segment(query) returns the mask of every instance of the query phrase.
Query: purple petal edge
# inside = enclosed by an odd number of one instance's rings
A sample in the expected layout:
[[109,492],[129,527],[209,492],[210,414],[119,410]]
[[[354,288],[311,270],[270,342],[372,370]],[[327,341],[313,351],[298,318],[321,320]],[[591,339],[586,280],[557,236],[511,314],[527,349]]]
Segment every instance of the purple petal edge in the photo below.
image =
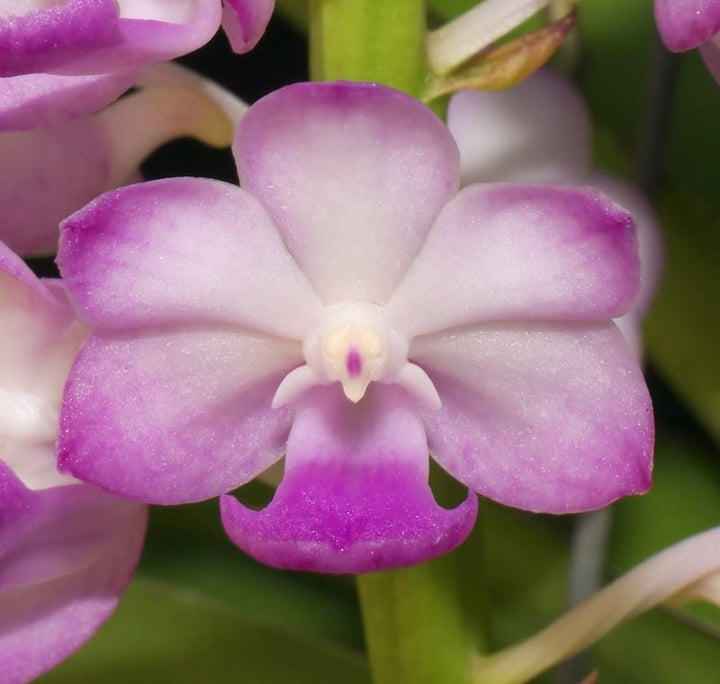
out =
[[472,529],[478,510],[478,499],[472,492],[461,505],[451,510],[443,509],[435,502],[429,487],[416,468],[406,464],[383,465],[369,472],[362,465],[353,468],[325,462],[304,464],[287,473],[271,503],[261,511],[251,511],[233,497],[225,494],[221,499],[221,516],[225,530],[236,545],[257,560],[277,568],[333,573],[361,573],[409,566],[450,551],[463,542]]

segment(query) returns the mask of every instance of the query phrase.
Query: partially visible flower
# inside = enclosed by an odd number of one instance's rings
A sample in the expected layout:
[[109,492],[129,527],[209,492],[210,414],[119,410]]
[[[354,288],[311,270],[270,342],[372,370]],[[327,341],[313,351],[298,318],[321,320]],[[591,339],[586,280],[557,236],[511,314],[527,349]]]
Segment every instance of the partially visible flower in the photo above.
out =
[[628,310],[639,285],[634,226],[627,214],[593,190],[502,184],[469,186],[458,194],[458,151],[447,129],[426,107],[399,92],[366,83],[321,83],[290,85],[255,104],[241,120],[234,147],[242,188],[204,179],[171,179],[136,185],[105,194],[64,222],[58,261],[72,299],[93,330],[71,370],[61,410],[60,467],[85,480],[139,500],[173,505],[223,494],[252,479],[286,454],[285,476],[268,508],[250,512],[231,496],[222,497],[222,521],[234,542],[260,560],[276,566],[336,572],[359,572],[411,564],[455,547],[471,530],[477,506],[474,495],[450,512],[436,505],[428,484],[428,453],[465,485],[511,506],[556,513],[586,510],[650,487],[653,415],[641,372],[611,319]]
[[448,107],[448,127],[456,140],[460,151],[461,179],[463,184],[504,181],[594,186],[631,213],[637,226],[641,267],[641,287],[632,308],[616,321],[628,342],[639,356],[641,350],[640,329],[641,321],[648,309],[659,283],[662,261],[662,247],[659,227],[652,208],[642,194],[630,184],[592,168],[590,159],[592,129],[588,112],[582,97],[572,84],[550,69],[542,69],[522,83],[508,90],[496,91],[464,91],[453,96]]
[[537,634],[522,642],[493,655],[477,657],[470,682],[490,681],[500,684],[520,684],[531,680],[544,671],[596,642],[622,622],[660,605],[678,606],[692,601],[703,600],[720,606],[720,527],[716,527],[679,542],[648,559],[573,609]]
[[217,147],[230,146],[234,125],[245,106],[219,87],[176,65],[166,65],[168,73],[156,74],[151,85],[141,91],[128,96],[95,114],[80,116],[60,124],[28,130],[0,132],[0,238],[17,253],[27,255],[55,253],[59,222],[102,192],[140,179],[139,164],[157,147],[177,137],[192,136]]
[[666,46],[673,52],[683,52],[698,47],[712,75],[720,84],[720,0],[655,0],[655,16],[658,29]]
[[55,465],[55,448],[60,398],[65,377],[86,330],[76,320],[58,284],[39,282],[18,257],[0,243],[0,322],[2,329],[0,364],[0,681],[9,684],[25,682],[44,672],[81,646],[113,611],[130,578],[140,553],[146,522],[146,506],[124,501],[57,472]]
[[0,130],[31,129],[55,124],[104,107],[130,87],[145,67],[153,63],[169,60],[199,48],[212,38],[222,22],[236,51],[245,52],[255,45],[263,33],[274,6],[273,0],[64,0],[29,1],[0,5],[0,74],[2,85],[0,92]]

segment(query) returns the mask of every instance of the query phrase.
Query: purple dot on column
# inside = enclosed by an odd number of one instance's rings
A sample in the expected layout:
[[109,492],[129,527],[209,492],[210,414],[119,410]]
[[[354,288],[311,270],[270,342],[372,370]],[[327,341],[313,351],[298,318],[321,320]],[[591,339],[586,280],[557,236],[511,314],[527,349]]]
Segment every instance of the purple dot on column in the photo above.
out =
[[352,345],[347,353],[346,362],[347,371],[350,377],[356,377],[362,373],[362,358],[357,349]]

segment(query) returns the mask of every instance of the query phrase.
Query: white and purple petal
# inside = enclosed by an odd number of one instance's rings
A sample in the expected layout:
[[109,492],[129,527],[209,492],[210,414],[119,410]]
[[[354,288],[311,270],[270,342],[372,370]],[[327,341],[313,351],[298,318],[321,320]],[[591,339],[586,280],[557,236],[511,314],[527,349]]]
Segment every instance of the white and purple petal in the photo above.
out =
[[73,652],[89,639],[114,610],[129,581],[140,554],[146,525],[146,507],[112,497],[89,486],[80,484],[32,492],[24,487],[8,468],[0,462],[0,680],[9,684],[22,684],[48,670]]
[[452,510],[442,509],[435,501],[428,483],[428,453],[424,430],[413,401],[398,387],[372,385],[360,404],[347,402],[338,386],[314,389],[299,405],[288,442],[284,477],[271,503],[260,512],[248,509],[230,495],[220,499],[223,524],[233,542],[260,561],[276,567],[334,573],[358,573],[411,565],[451,550],[463,541],[471,531],[477,511],[477,499],[471,493],[463,504]]
[[126,328],[149,325],[199,323],[231,323],[301,340],[319,317],[320,303],[314,291],[289,254],[263,207],[249,194],[233,185],[208,179],[176,178],[137,184],[106,193],[62,223],[58,263],[70,295],[84,317],[95,327]]
[[414,339],[409,357],[426,370],[436,387],[443,403],[440,410],[422,409],[431,455],[463,484],[503,504],[538,512],[569,513],[605,506],[623,495],[644,493],[651,484],[654,427],[651,402],[640,369],[618,330],[611,322],[586,325],[575,323],[497,323]]
[[655,0],[655,16],[658,29],[666,46],[674,52],[686,51],[710,40],[720,31],[720,3],[716,0]]
[[407,95],[379,85],[337,82],[296,84],[277,91],[257,102],[241,121],[233,146],[242,187],[260,199],[274,220],[286,244],[326,304],[359,299],[381,303],[385,301],[416,254],[433,220],[458,187],[457,148],[441,122],[432,112]]
[[174,504],[206,499],[224,493],[250,480],[282,457],[292,418],[291,409],[271,409],[272,396],[285,373],[303,361],[299,343],[228,329],[199,327],[169,327],[97,332],[87,339],[71,371],[63,398],[58,449],[60,470],[124,496],[150,503]]
[[622,315],[632,303],[639,285],[639,264],[635,231],[630,215],[595,190],[533,185],[470,185],[449,202],[433,226],[421,251],[388,304],[389,315],[398,329],[409,337],[454,327],[492,320],[578,320],[597,321]]
[[570,82],[549,69],[542,69],[520,84],[502,91],[461,91],[450,99],[447,118],[448,126],[459,147],[462,185],[481,182],[501,182],[577,184],[589,172],[591,125],[587,109],[578,91]]

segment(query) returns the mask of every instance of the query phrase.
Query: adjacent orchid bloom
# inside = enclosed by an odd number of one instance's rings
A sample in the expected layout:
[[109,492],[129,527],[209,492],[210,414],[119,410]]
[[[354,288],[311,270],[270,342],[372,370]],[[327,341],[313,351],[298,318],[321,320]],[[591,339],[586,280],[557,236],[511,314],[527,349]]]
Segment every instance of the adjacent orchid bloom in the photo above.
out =
[[[100,112],[75,118],[62,124],[23,131],[0,132],[0,238],[17,253],[24,255],[50,254],[56,252],[59,222],[101,193],[140,178],[139,164],[157,147],[177,137],[192,136],[218,148],[231,145],[234,126],[245,107],[227,92],[180,67],[167,65],[173,78],[156,78],[154,84],[117,102]],[[83,163],[72,163],[79,158]]]
[[720,0],[655,0],[655,16],[658,29],[666,46],[673,52],[683,52],[698,47],[713,77],[720,83]]
[[222,23],[236,52],[246,52],[256,44],[264,31],[274,6],[272,0],[102,0],[6,0],[0,3],[0,75],[3,79],[0,94],[0,130],[30,129],[56,124],[106,106],[132,85],[144,67],[152,63],[169,60],[197,49],[211,39]]
[[92,329],[70,373],[61,408],[60,470],[136,500],[172,505],[214,497],[251,480],[285,455],[285,474],[272,502],[262,511],[250,511],[231,496],[221,498],[222,520],[233,542],[260,560],[274,566],[332,572],[359,572],[409,565],[453,548],[471,531],[478,504],[474,494],[453,511],[437,506],[428,484],[428,454],[467,487],[506,504],[535,511],[562,513],[595,508],[650,486],[653,421],[649,397],[639,368],[612,319],[628,309],[638,288],[637,244],[631,217],[594,190],[505,184],[469,186],[459,193],[458,149],[446,128],[426,107],[402,93],[377,85],[340,82],[293,84],[260,100],[243,116],[233,145],[242,188],[203,178],[170,179],[135,185],[105,194],[64,222],[58,261],[72,300]]
[[146,521],[146,506],[114,497],[56,471],[54,454],[61,390],[72,360],[86,331],[76,320],[58,284],[40,282],[17,256],[0,243],[0,316],[3,352],[0,362],[0,681],[10,684],[25,682],[44,672],[81,646],[112,612],[129,581],[141,551]]
[[631,309],[615,321],[639,357],[641,351],[640,324],[650,305],[659,283],[662,261],[662,247],[659,227],[652,208],[640,192],[631,185],[592,168],[590,159],[592,127],[586,106],[578,90],[560,75],[548,69],[542,69],[515,88],[501,91],[463,91],[452,97],[448,111],[448,127],[458,143],[460,154],[461,177],[463,184],[502,181],[594,186],[631,213],[637,227],[641,265],[641,284],[639,293]]

